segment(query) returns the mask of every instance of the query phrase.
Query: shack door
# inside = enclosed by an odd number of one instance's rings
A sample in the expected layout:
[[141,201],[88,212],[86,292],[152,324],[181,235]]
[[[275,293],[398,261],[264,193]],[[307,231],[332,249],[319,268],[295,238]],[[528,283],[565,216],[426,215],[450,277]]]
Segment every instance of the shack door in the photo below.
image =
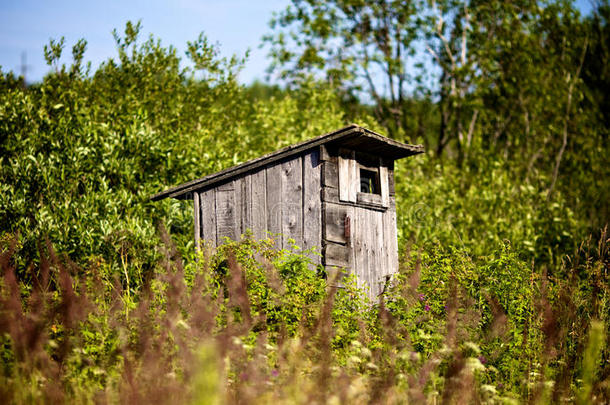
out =
[[[377,300],[386,282],[398,269],[397,253],[395,200],[389,188],[393,167],[380,158],[347,150],[340,150],[337,157],[338,185],[337,194],[332,193],[332,189],[327,190],[323,199],[325,218],[324,230],[325,240],[325,263],[328,270],[332,271],[336,268],[343,268],[357,277],[358,286],[367,289],[371,299]],[[328,164],[333,163],[331,158]]]

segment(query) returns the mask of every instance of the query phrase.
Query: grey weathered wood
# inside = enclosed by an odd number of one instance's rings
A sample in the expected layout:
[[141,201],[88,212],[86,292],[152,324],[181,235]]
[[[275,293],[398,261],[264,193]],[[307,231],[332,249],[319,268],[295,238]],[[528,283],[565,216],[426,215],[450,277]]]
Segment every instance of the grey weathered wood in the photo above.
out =
[[324,145],[320,145],[318,153],[319,153],[319,160],[322,162],[326,161],[331,159],[331,155],[329,152],[328,148]]
[[200,196],[198,192],[195,192],[193,196],[194,216],[194,235],[195,247],[196,251],[199,251],[200,239],[201,232],[200,211]]
[[259,240],[267,237],[267,231],[268,227],[267,222],[267,207],[266,198],[267,194],[266,177],[266,170],[262,169],[255,172],[250,175],[251,181],[251,227],[254,239]]
[[216,217],[216,212],[215,189],[213,188],[200,193],[200,216],[202,239],[206,241],[206,243],[211,243],[215,248],[217,241]]
[[378,238],[377,213],[378,212],[369,210],[368,214],[369,226],[370,230],[368,234],[369,246],[369,281],[371,288],[371,298],[376,299],[378,292],[378,287],[377,278],[380,271],[379,261],[380,263],[380,247],[377,243]]
[[385,242],[388,252],[388,267],[387,274],[394,274],[398,272],[398,251],[397,234],[396,211],[396,205],[395,200],[392,196],[390,199],[390,208],[384,218],[386,222],[384,225],[386,235]]
[[242,233],[246,233],[248,230],[252,231],[252,189],[251,191],[252,175],[248,175],[243,178],[243,187],[242,192],[243,196],[242,211],[241,219],[242,219],[241,225],[241,229]]
[[353,222],[354,226],[354,256],[355,262],[354,260],[355,273],[358,278],[358,287],[363,287],[362,283],[367,281],[368,271],[367,263],[365,259],[367,255],[366,248],[366,227],[364,213],[366,211],[360,208],[354,208],[354,218]]
[[339,199],[342,201],[356,202],[356,194],[358,189],[359,177],[357,169],[357,164],[355,158],[355,152],[352,150],[348,150],[340,149],[338,161],[339,181]]
[[289,248],[288,240],[292,238],[297,246],[303,247],[303,186],[302,163],[301,158],[295,158],[282,163],[281,169],[282,220],[283,248]]
[[251,229],[252,218],[251,217],[251,204],[252,200],[251,191],[251,182],[252,176],[246,175],[234,180],[235,198],[235,232],[237,239],[248,230],[246,229]]
[[234,234],[236,239],[239,239],[243,232],[242,225],[243,220],[244,202],[244,177],[239,177],[241,178],[237,178],[233,181],[234,187],[234,202],[235,206],[234,211]]
[[237,236],[235,232],[235,191],[231,182],[229,187],[229,183],[216,189],[216,210],[217,232],[217,245],[223,244],[224,236],[235,240]]
[[267,230],[273,234],[278,234],[277,247],[282,247],[283,245],[281,233],[282,233],[282,200],[283,200],[281,183],[282,179],[282,169],[281,164],[276,164],[266,168],[266,194],[267,216]]
[[387,255],[384,246],[383,223],[383,217],[385,213],[374,211],[372,213],[375,231],[374,234],[375,235],[374,248],[377,256],[375,261],[374,270],[373,281],[375,284],[375,298],[381,293],[382,285],[387,266]]
[[379,169],[380,191],[381,195],[381,202],[384,207],[388,207],[389,203],[389,185],[388,172],[388,168],[384,166],[380,166]]
[[325,187],[322,188],[321,195],[322,201],[329,202],[339,202],[339,193],[337,188]]
[[378,208],[382,208],[383,207],[382,196],[378,194],[366,193],[357,192],[357,202],[360,204],[366,205]]
[[[317,248],[318,253],[320,253],[322,233],[322,214],[320,190],[321,186],[321,170],[322,164],[320,161],[320,152],[316,151],[312,151],[311,153],[304,155],[302,159],[303,165],[303,184],[304,188],[303,193],[303,249]],[[310,254],[309,256],[314,264],[320,264],[320,254]]]
[[363,238],[363,255],[362,259],[363,265],[363,275],[364,273],[363,281],[366,282],[365,288],[368,288],[369,298],[371,295],[370,289],[371,283],[371,265],[370,261],[371,257],[371,249],[370,242],[371,230],[369,218],[370,211],[365,209],[361,209],[360,212],[361,221],[363,232],[362,234]]
[[[321,248],[322,256],[311,255],[312,262],[324,265],[328,270],[338,266],[356,275],[359,287],[368,288],[368,296],[375,301],[383,289],[386,277],[398,271],[398,255],[393,160],[377,154],[370,144],[356,138],[351,141],[341,137],[343,144],[326,144],[267,164],[239,174],[235,171],[227,179],[216,178],[209,187],[198,187],[193,195],[195,245],[210,241],[215,245],[222,243],[224,237],[236,239],[249,228],[256,239],[267,237],[267,231],[280,235],[276,244],[277,248],[288,248],[288,239],[294,239],[296,244],[306,249],[316,246]],[[379,172],[379,194],[359,193],[360,167]],[[358,149],[347,147],[340,149],[344,144]],[[345,225],[348,217],[350,226]]]
[[338,158],[334,156],[326,160],[323,165],[323,186],[329,187],[338,188],[339,184],[338,163],[337,164]]
[[348,268],[350,263],[350,251],[347,246],[331,242],[327,242],[324,248],[325,262],[326,266],[334,266]]
[[327,203],[325,206],[325,225],[324,240],[331,241],[337,243],[346,244],[348,241],[345,234],[345,225],[346,217],[348,217],[348,206],[331,203]]

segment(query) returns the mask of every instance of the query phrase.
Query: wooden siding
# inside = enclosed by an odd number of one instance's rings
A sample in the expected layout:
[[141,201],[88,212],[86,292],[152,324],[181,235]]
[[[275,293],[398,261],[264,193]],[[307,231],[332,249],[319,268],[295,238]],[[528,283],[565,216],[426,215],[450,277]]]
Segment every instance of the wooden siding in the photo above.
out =
[[197,220],[195,227],[196,237],[213,246],[221,244],[226,236],[236,240],[249,229],[254,238],[259,239],[269,236],[275,238],[277,248],[290,248],[292,241],[304,249],[321,248],[321,254],[311,254],[313,263],[322,263],[330,273],[341,267],[356,276],[360,287],[367,288],[370,299],[377,300],[387,278],[398,271],[398,258],[393,161],[379,160],[380,194],[355,193],[354,201],[342,201],[340,197],[341,177],[340,160],[345,161],[353,183],[359,184],[357,165],[349,158],[355,156],[352,152],[343,151],[344,160],[337,149],[323,148],[284,161],[273,163],[210,189],[199,190],[194,200]]
[[304,249],[317,247],[319,253],[309,255],[315,265],[321,262],[319,251],[321,246],[322,222],[320,189],[321,185],[321,167],[318,149],[314,151],[263,167],[210,189],[196,191],[196,195],[193,199],[197,213],[195,226],[196,238],[214,246],[221,244],[225,237],[237,240],[249,229],[256,240],[270,236],[276,239],[276,247],[281,248],[290,248],[291,242]]
[[[351,159],[354,155],[344,150],[339,151],[325,150],[322,175],[323,242],[324,251],[323,262],[330,274],[337,268],[343,268],[350,274],[354,274],[357,278],[358,286],[367,289],[370,298],[375,301],[383,290],[386,279],[398,271],[398,261],[395,200],[394,195],[393,162],[380,161],[379,167],[381,195],[361,193],[356,192],[354,200],[350,189],[353,183],[360,184]],[[345,186],[345,191],[340,190]]]

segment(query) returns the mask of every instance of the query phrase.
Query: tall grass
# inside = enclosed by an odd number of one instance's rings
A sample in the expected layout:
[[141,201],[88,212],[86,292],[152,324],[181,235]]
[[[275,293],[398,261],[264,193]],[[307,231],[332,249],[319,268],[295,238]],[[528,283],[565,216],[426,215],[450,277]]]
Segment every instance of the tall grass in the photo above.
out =
[[[397,278],[377,303],[361,302],[363,295],[345,278],[343,288],[334,287],[337,280],[323,280],[309,270],[306,257],[287,252],[276,253],[269,242],[244,241],[228,245],[216,253],[205,251],[196,262],[185,266],[164,231],[163,258],[155,272],[147,276],[137,292],[127,292],[124,280],[107,280],[97,262],[81,270],[64,257],[58,257],[49,243],[40,248],[41,265],[30,268],[30,281],[18,280],[12,261],[16,244],[8,245],[0,257],[1,282],[0,319],[2,370],[0,377],[0,395],[5,403],[192,403],[211,404],[234,403],[460,403],[556,403],[566,401],[584,403],[608,403],[610,396],[607,338],[608,330],[608,284],[608,252],[605,232],[593,252],[586,243],[565,264],[564,271],[575,274],[571,282],[560,283],[548,275],[533,286],[535,311],[526,328],[538,328],[540,339],[522,342],[526,372],[515,377],[521,384],[509,388],[499,368],[501,353],[515,335],[515,324],[496,296],[487,296],[482,307],[456,278],[450,278],[443,315],[436,314],[423,296],[426,266],[420,253],[408,253]],[[588,296],[576,278],[578,271],[588,271],[592,277]],[[290,302],[300,302],[298,318],[291,315]],[[314,298],[301,302],[298,291]],[[422,341],[433,341],[427,348]]]

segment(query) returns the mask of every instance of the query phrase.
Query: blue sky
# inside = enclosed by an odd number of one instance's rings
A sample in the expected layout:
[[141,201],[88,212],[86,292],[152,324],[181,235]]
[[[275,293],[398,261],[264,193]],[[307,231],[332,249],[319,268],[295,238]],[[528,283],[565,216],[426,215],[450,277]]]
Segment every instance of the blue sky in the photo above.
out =
[[273,12],[281,10],[288,5],[289,0],[266,0],[262,1],[234,0],[143,0],[66,1],[0,0],[0,65],[4,72],[12,70],[19,75],[22,52],[26,53],[28,69],[27,74],[28,81],[39,81],[48,70],[43,57],[43,48],[50,38],[58,39],[64,36],[66,40],[65,62],[69,63],[70,48],[79,38],[85,38],[88,42],[85,60],[92,62],[94,67],[101,62],[116,55],[112,31],[115,27],[120,33],[128,20],[136,21],[141,20],[143,29],[142,38],[146,38],[151,33],[162,41],[165,46],[172,45],[178,49],[180,57],[184,56],[187,41],[195,40],[200,32],[204,32],[211,42],[220,44],[221,53],[225,56],[236,54],[243,56],[248,48],[252,50],[249,59],[240,76],[241,82],[248,83],[256,78],[263,79],[268,63],[265,50],[258,47],[264,34],[269,32],[268,24]]
[[[127,20],[142,21],[144,38],[152,33],[166,45],[174,45],[178,50],[180,56],[184,56],[185,42],[195,40],[202,31],[212,42],[219,42],[223,56],[235,54],[242,57],[247,49],[251,50],[250,58],[240,76],[240,82],[249,83],[256,78],[263,79],[268,62],[265,49],[258,49],[262,36],[269,32],[268,23],[274,11],[283,10],[290,0],[147,0],[136,0],[66,1],[0,0],[0,65],[5,72],[12,70],[19,75],[22,53],[27,54],[27,81],[39,81],[48,70],[43,57],[43,48],[50,38],[58,39],[64,35],[66,39],[66,55],[70,54],[69,49],[79,38],[85,38],[88,43],[85,60],[92,62],[94,67],[101,62],[117,55],[111,33],[113,29],[122,30]],[[585,12],[591,9],[590,0],[577,0],[578,7]]]

